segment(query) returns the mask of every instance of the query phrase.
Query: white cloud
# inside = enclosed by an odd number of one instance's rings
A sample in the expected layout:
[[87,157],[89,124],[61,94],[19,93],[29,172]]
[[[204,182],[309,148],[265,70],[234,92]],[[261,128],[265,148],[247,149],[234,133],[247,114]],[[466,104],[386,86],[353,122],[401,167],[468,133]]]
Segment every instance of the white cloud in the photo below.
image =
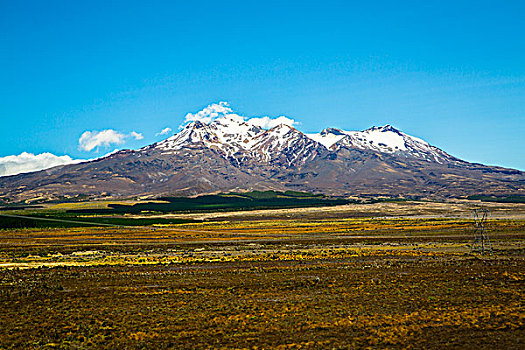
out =
[[31,153],[24,152],[19,155],[13,155],[4,157],[0,157],[0,176],[5,176],[41,170],[53,167],[58,165],[62,165],[82,162],[85,160],[73,159],[69,155],[59,156],[49,153],[44,153],[36,155]]
[[231,108],[229,107],[229,103],[224,101],[219,102],[211,104],[202,110],[194,114],[188,113],[185,118],[185,123],[193,121],[200,121],[207,124],[211,122],[212,120],[222,116],[231,115],[233,112]]
[[276,118],[272,118],[267,116],[259,117],[245,117],[235,113],[230,107],[229,103],[224,101],[211,104],[202,110],[196,113],[188,113],[185,118],[185,123],[193,121],[200,121],[206,124],[208,124],[215,119],[223,117],[244,121],[250,124],[258,126],[265,129],[269,129],[281,124],[285,124],[291,126],[299,124],[295,120],[284,116],[280,116]]
[[134,131],[133,130],[130,134],[130,136],[137,140],[142,140],[144,138],[142,133],[138,133]]
[[135,131],[133,131],[129,134],[124,134],[115,130],[111,129],[107,129],[100,131],[85,131],[81,136],[78,141],[79,145],[79,149],[85,151],[91,151],[95,149],[98,153],[99,147],[108,147],[112,145],[119,145],[124,143],[126,139],[130,137],[136,140],[141,140],[144,138],[142,134]]
[[281,124],[283,124],[291,126],[297,125],[299,123],[294,120],[290,118],[283,116],[278,117],[273,119],[266,116],[264,117],[257,117],[251,118],[247,120],[247,123],[257,126],[258,126],[264,129],[269,129]]
[[166,135],[170,133],[171,131],[172,133],[172,129],[168,127],[167,127],[163,129],[159,132],[155,134],[155,136]]
[[85,131],[79,139],[79,149],[86,151],[91,151],[97,147],[97,152],[100,146],[108,147],[112,144],[123,144],[125,139],[126,135],[118,132],[112,129],[108,129],[100,131]]

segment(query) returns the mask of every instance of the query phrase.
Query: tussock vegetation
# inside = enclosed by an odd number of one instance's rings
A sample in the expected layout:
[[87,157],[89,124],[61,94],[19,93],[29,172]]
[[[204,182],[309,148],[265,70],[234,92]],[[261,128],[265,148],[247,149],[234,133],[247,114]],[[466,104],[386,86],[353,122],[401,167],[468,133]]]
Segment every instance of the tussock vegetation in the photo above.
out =
[[472,221],[457,219],[324,219],[320,220],[229,221],[158,225],[154,229],[140,227],[127,229],[90,227],[4,230],[0,238],[0,348],[153,348],[194,349],[198,348],[239,349],[397,348],[522,348],[525,317],[523,301],[525,290],[525,222],[521,220],[490,220],[494,254],[482,257],[470,253]]

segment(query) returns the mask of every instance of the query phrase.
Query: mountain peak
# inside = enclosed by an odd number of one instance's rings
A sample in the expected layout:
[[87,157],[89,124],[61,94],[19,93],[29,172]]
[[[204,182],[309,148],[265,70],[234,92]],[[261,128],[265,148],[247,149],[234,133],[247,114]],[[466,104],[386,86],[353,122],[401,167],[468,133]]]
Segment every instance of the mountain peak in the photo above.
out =
[[301,132],[299,131],[293,127],[287,124],[281,123],[268,130],[269,131],[273,130],[274,131],[285,132],[294,131]]
[[455,159],[444,152],[420,139],[405,134],[391,125],[375,126],[362,131],[346,131],[335,128],[326,128],[319,133],[311,134],[305,134],[291,126],[294,121],[285,117],[273,119],[266,117],[248,119],[232,112],[226,105],[209,106],[210,111],[190,115],[185,118],[188,122],[180,132],[165,140],[147,148],[148,149],[156,148],[165,153],[172,153],[184,147],[206,147],[223,154],[227,159],[248,157],[259,154],[264,154],[264,159],[272,159],[272,152],[278,153],[285,149],[289,152],[303,153],[298,146],[303,145],[308,148],[308,153],[317,148],[335,151],[343,147],[359,149],[405,157],[409,157],[434,162],[444,162]]
[[187,129],[197,129],[206,127],[207,124],[204,123],[198,120],[188,123],[185,127]]
[[330,135],[328,134],[336,135],[340,135],[344,136],[345,135],[344,131],[341,130],[336,128],[324,128],[320,133],[320,135]]
[[402,132],[391,125],[389,124],[385,124],[387,125],[377,127],[375,126],[374,126],[363,131],[364,132],[370,131],[389,132],[393,132],[399,134]]
[[487,189],[495,193],[515,193],[523,190],[524,173],[463,162],[418,138],[405,134],[391,125],[377,126],[361,131],[349,131],[333,128],[327,128],[318,133],[306,134],[294,128],[295,121],[284,116],[275,118],[263,117],[246,118],[234,113],[225,102],[211,105],[199,112],[187,115],[185,124],[178,133],[162,141],[135,151],[122,151],[113,155],[74,165],[66,165],[44,174],[34,173],[13,176],[10,180],[0,179],[0,196],[22,199],[81,194],[95,197],[110,192],[116,196],[152,194],[162,195],[178,193],[184,195],[243,189],[267,188],[304,190],[339,195],[352,195],[359,194],[426,195],[433,193],[445,196],[469,195]]

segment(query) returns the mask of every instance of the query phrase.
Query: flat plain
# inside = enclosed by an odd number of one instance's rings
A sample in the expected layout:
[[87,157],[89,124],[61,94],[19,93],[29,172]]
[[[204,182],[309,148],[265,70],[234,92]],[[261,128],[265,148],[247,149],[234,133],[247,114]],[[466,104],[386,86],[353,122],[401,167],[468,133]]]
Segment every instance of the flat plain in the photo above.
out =
[[481,255],[473,252],[474,224],[470,210],[481,205],[467,201],[454,203],[383,203],[314,208],[179,214],[147,215],[148,218],[194,220],[194,222],[153,224],[149,226],[25,228],[1,230],[0,238],[0,348],[117,348],[259,349],[446,348],[523,348],[525,323],[525,206],[521,204],[483,204],[492,214],[487,224],[493,252]]

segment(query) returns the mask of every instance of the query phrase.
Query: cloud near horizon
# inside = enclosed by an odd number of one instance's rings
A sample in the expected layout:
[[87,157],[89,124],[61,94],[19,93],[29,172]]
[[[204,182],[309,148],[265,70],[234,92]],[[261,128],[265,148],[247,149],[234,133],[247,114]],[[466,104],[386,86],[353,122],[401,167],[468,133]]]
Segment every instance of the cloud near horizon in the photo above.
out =
[[85,131],[81,136],[78,141],[79,146],[78,146],[80,150],[89,152],[96,149],[97,153],[100,147],[109,147],[112,145],[119,145],[123,144],[128,137],[134,138],[136,140],[141,140],[144,138],[142,134],[135,131],[133,131],[128,135],[122,133],[112,129],[107,129],[100,131]]
[[253,125],[258,126],[264,129],[269,129],[281,124],[292,126],[299,124],[298,122],[285,116],[280,116],[276,118],[272,118],[267,116],[259,117],[246,117],[238,114],[233,111],[228,102],[224,101],[211,104],[200,111],[196,113],[188,113],[185,118],[184,124],[193,121],[200,121],[206,124],[208,124],[217,118],[226,117],[234,119],[241,120]]
[[57,156],[51,153],[47,152],[36,155],[28,152],[23,152],[19,155],[13,155],[4,157],[0,157],[0,176],[6,176],[36,171],[50,168],[56,166],[77,163],[85,161],[81,159],[72,159],[69,155]]

